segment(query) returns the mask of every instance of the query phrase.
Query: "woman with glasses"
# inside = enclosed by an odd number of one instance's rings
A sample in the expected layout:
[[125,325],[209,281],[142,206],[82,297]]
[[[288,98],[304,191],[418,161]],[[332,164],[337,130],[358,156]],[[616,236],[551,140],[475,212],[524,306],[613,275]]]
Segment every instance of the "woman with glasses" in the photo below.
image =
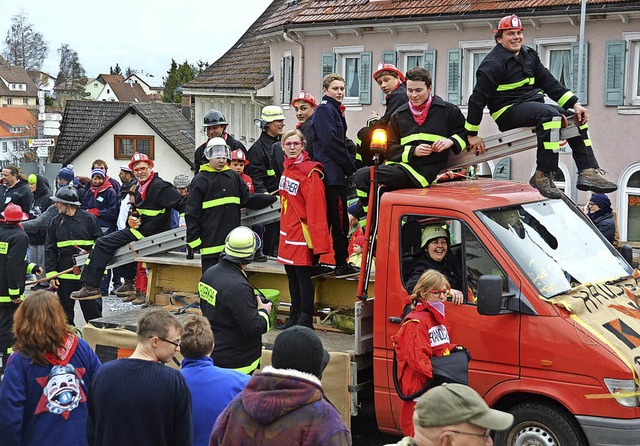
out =
[[314,310],[314,289],[311,276],[314,255],[322,255],[331,251],[331,240],[329,236],[326,213],[325,190],[323,182],[323,168],[321,164],[310,160],[309,156],[305,149],[305,137],[299,130],[290,130],[283,135],[282,146],[285,156],[284,169],[280,183],[281,213],[280,228],[280,237],[277,260],[284,264],[288,279],[291,299],[291,309],[289,319],[277,329],[285,329],[295,325],[302,325],[313,329],[312,317]]
[[14,330],[16,337],[13,354],[9,357],[0,391],[0,444],[13,445],[40,445],[51,444],[86,445],[86,427],[88,416],[89,389],[95,373],[101,365],[100,360],[86,342],[70,331],[65,313],[56,294],[41,289],[28,296],[18,307],[14,317]]
[[[411,297],[411,311],[404,319],[399,330],[392,338],[395,348],[397,363],[397,374],[400,387],[405,395],[413,394],[424,388],[433,377],[433,368],[431,362],[431,357],[448,355],[455,345],[450,342],[449,325],[445,317],[445,307],[444,303],[451,291],[449,282],[443,274],[431,268],[423,273],[414,288]],[[416,401],[403,401],[400,416],[400,425],[405,435],[413,436],[412,415]]]

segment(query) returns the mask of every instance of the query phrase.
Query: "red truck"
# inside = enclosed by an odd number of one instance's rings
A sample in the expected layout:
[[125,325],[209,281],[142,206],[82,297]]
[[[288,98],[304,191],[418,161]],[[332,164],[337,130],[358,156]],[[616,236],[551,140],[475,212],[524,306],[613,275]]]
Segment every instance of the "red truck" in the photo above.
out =
[[[466,346],[472,354],[469,372],[469,385],[479,392],[490,406],[512,413],[516,420],[508,431],[496,433],[496,445],[640,445],[640,402],[638,398],[640,363],[640,283],[632,267],[602,236],[577,207],[568,201],[543,199],[533,188],[521,183],[488,180],[442,183],[436,187],[389,192],[382,195],[379,206],[373,315],[373,380],[377,421],[381,431],[398,433],[401,401],[396,395],[392,375],[393,346],[390,338],[398,330],[407,293],[403,287],[411,255],[420,249],[420,229],[429,223],[447,225],[451,234],[451,252],[460,270],[467,296],[462,306],[447,303],[446,308],[452,342]],[[620,305],[619,318],[610,316]]]

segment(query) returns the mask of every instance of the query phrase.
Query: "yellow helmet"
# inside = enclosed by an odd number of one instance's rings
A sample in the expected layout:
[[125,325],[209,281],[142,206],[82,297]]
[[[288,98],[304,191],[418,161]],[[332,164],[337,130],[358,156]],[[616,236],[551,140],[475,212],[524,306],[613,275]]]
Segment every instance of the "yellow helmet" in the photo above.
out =
[[278,106],[266,106],[262,109],[261,116],[262,121],[269,123],[278,120],[284,120],[285,118],[282,108]]

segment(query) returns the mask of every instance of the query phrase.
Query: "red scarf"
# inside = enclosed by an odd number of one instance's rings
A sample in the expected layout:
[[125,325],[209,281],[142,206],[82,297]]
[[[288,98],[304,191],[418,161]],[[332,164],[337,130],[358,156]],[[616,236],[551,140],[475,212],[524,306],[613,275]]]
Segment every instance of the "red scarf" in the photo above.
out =
[[296,125],[296,129],[298,129],[305,123],[303,122],[297,122]]
[[140,194],[143,201],[145,200],[146,195],[148,187],[148,186],[155,175],[155,171],[151,171],[151,173],[147,180],[143,183],[139,183],[139,185],[138,190]]
[[78,343],[78,338],[74,335],[68,332],[67,335],[63,342],[63,344],[57,348],[56,354],[51,353],[49,352],[44,355],[44,359],[48,362],[53,365],[59,365],[63,366],[69,363],[77,347]]
[[345,116],[346,106],[341,104],[340,106],[339,104],[339,109],[343,117]]
[[410,101],[408,102],[410,110],[412,114],[414,119],[418,125],[422,126],[426,119],[430,106],[432,102],[432,96],[430,95],[425,103],[419,106],[414,106]]

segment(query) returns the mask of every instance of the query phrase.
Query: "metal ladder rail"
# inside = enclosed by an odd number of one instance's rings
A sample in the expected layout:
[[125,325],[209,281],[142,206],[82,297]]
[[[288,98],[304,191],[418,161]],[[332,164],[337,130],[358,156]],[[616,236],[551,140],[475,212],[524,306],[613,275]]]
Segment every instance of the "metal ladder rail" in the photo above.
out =
[[[467,150],[458,155],[450,156],[449,161],[445,170],[451,170],[465,168],[470,165],[474,165],[498,158],[500,158],[533,148],[537,146],[537,140],[535,128],[519,128],[504,132],[498,133],[484,138],[486,150],[483,154],[476,154]],[[560,139],[568,139],[579,135],[579,130],[570,119],[568,126],[560,130]]]
[[[186,245],[186,227],[179,227],[132,242],[116,250],[112,262],[106,267],[109,269],[132,262],[138,257],[149,256],[182,248]],[[241,224],[248,226],[259,223],[267,224],[280,220],[280,202],[278,201],[265,208],[257,210],[243,208],[241,212]],[[88,258],[88,254],[75,257],[76,265],[83,266]]]

